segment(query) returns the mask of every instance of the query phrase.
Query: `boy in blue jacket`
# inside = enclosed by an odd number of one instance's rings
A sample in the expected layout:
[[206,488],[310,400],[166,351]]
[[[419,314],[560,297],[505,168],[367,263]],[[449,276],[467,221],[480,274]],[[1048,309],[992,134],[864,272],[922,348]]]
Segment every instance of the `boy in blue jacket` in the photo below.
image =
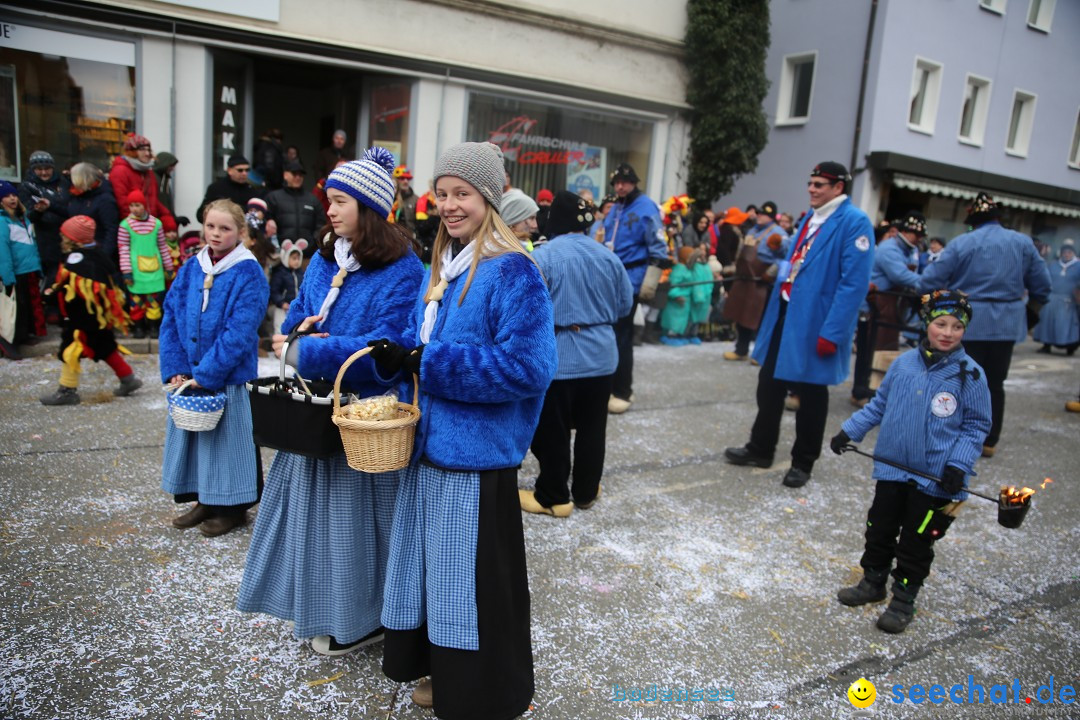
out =
[[903,354],[893,362],[873,400],[847,420],[829,444],[834,453],[841,454],[849,442],[860,442],[874,426],[881,425],[875,456],[941,479],[940,483],[908,473],[884,462],[875,462],[873,476],[877,481],[874,499],[867,518],[865,549],[860,563],[864,570],[864,578],[855,586],[838,591],[839,602],[854,607],[884,600],[890,569],[894,578],[891,603],[877,621],[877,628],[890,633],[902,633],[915,615],[914,600],[934,561],[934,543],[943,537],[968,493],[964,491],[967,476],[972,474],[991,422],[990,395],[984,372],[965,352],[960,342],[973,312],[965,294],[956,291],[939,290],[922,298],[921,316],[927,327],[927,336],[916,350]]

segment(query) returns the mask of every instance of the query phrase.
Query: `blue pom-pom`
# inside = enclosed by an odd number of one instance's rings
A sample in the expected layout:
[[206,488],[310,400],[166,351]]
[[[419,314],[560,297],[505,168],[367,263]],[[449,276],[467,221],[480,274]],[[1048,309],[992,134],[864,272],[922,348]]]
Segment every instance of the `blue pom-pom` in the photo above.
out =
[[372,146],[365,151],[363,159],[373,161],[385,169],[387,173],[392,174],[395,167],[395,162],[393,154],[388,150],[379,146]]

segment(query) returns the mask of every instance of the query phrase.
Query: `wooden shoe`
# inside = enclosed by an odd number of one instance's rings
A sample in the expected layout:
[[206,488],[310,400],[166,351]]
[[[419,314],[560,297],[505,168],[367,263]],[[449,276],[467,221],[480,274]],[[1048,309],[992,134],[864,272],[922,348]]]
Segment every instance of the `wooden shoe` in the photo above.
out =
[[535,499],[535,490],[519,490],[519,501],[521,509],[524,511],[536,514],[545,514],[560,518],[564,518],[570,515],[574,507],[573,503],[556,504],[549,508],[542,505]]
[[345,644],[338,643],[334,637],[329,635],[322,635],[314,637],[311,642],[312,651],[325,656],[335,657],[348,654],[358,649],[383,641],[385,637],[385,629],[380,627],[367,635],[351,643]]
[[608,412],[612,414],[621,414],[626,412],[632,404],[632,400],[624,400],[613,395],[609,397],[608,408]]
[[207,537],[216,537],[227,533],[234,529],[241,527],[247,523],[247,516],[245,512],[241,514],[217,515],[206,520],[199,526],[200,532]]
[[1080,413],[1080,400],[1076,400],[1074,401],[1068,401],[1065,405],[1065,410],[1069,412]]
[[196,526],[212,517],[214,513],[208,507],[196,502],[194,506],[188,511],[172,520],[172,525],[178,529],[187,529]]
[[796,412],[800,409],[800,401],[798,395],[790,395],[785,398],[785,402],[784,404],[785,410]]
[[993,457],[996,451],[996,447],[992,446],[984,445],[981,453],[982,457],[989,458]]
[[735,352],[731,351],[727,351],[723,353],[723,359],[727,361],[746,361],[748,356],[746,355],[741,355]]
[[424,708],[429,708],[433,707],[433,699],[432,682],[430,677],[424,677],[418,684],[414,690],[411,697],[414,704]]

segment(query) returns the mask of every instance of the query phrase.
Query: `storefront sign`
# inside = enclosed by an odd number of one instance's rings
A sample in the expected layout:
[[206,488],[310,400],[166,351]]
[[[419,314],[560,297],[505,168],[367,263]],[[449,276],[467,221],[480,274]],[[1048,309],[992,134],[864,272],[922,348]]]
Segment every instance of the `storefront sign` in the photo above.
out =
[[233,155],[243,154],[245,145],[243,134],[246,67],[215,58],[214,69],[214,101],[213,130],[214,156],[212,166],[222,172],[226,171],[228,158]]
[[507,122],[489,134],[489,142],[500,146],[506,159],[525,165],[562,165],[581,164],[587,162],[587,144],[564,139],[530,134],[539,122],[526,116],[518,116]]

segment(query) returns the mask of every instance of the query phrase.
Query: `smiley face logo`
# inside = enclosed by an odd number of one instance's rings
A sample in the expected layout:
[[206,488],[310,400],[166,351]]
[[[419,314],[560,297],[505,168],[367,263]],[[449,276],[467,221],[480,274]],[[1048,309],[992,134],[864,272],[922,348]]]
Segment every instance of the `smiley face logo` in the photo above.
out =
[[876,699],[876,689],[874,685],[864,678],[860,678],[850,686],[847,692],[848,699],[854,707],[864,709],[872,705]]

